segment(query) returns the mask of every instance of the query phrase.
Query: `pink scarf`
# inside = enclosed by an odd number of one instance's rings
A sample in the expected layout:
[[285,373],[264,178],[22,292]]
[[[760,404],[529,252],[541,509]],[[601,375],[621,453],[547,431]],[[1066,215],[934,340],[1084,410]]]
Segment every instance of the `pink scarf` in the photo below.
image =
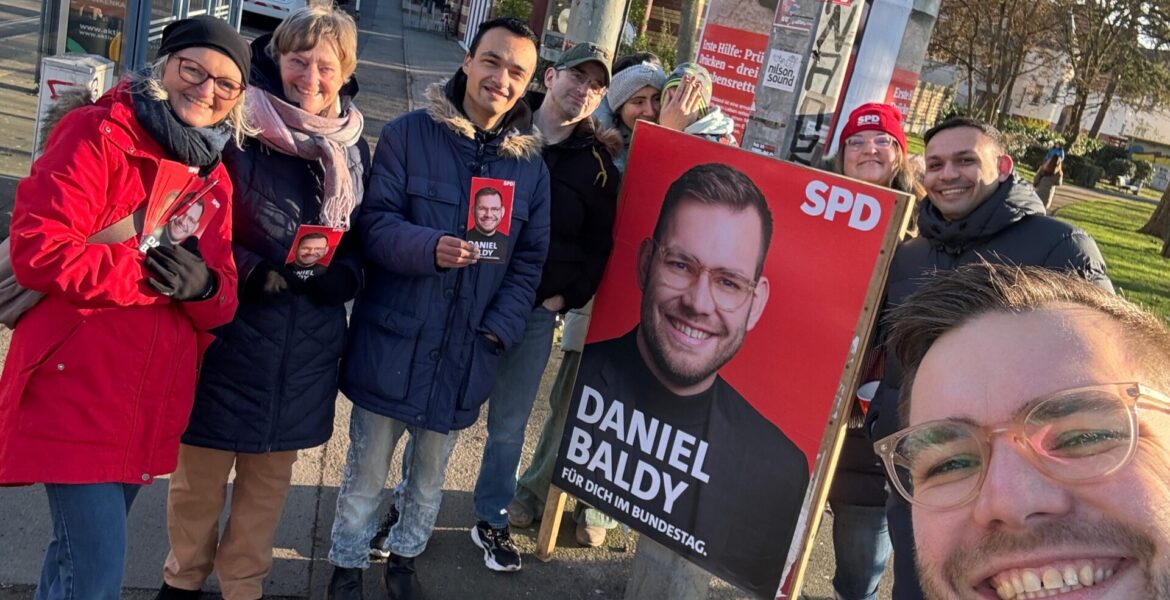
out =
[[249,86],[246,96],[246,108],[252,123],[260,129],[258,137],[264,144],[280,152],[308,160],[320,160],[324,169],[324,192],[320,212],[322,225],[349,229],[351,214],[360,200],[355,196],[353,183],[348,169],[346,149],[356,143],[362,135],[364,124],[363,114],[351,104],[343,116],[334,118],[310,114],[259,88]]

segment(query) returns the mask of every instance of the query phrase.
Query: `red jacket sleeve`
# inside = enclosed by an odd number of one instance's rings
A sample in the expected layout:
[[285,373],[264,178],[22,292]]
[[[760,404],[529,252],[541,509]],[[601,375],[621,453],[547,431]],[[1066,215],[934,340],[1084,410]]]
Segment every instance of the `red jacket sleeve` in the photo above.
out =
[[199,249],[207,266],[217,276],[218,286],[214,295],[204,301],[179,303],[198,330],[209,330],[231,321],[238,306],[237,286],[238,277],[232,251],[231,238],[232,225],[231,212],[232,185],[226,171],[221,164],[211,175],[219,180],[211,195],[222,204],[199,242]]
[[[10,250],[13,270],[18,282],[29,289],[63,297],[78,306],[91,307],[127,306],[159,303],[165,300],[144,284],[145,272],[142,256],[131,244],[88,244],[86,238],[107,224],[98,220],[110,218],[111,205],[119,199],[112,196],[122,190],[111,189],[111,161],[127,161],[99,133],[105,111],[92,107],[74,109],[60,121],[54,130],[44,153],[32,166],[30,175],[18,184],[10,231]],[[126,215],[114,215],[112,221]]]

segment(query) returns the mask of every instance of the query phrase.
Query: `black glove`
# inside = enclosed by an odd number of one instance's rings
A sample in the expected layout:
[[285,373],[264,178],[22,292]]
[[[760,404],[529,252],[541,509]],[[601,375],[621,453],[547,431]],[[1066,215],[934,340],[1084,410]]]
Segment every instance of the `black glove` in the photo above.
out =
[[275,268],[268,262],[261,262],[254,267],[243,287],[243,296],[250,300],[269,303],[274,302],[296,289],[300,283],[283,270]]
[[307,280],[304,284],[304,292],[311,301],[321,306],[340,306],[355,296],[359,283],[357,278],[349,269],[339,266],[334,266],[323,273]]
[[[173,247],[156,247],[149,250],[144,265],[153,272],[156,277],[148,277],[149,284],[161,293],[177,301],[195,301],[207,299],[215,293],[217,286],[217,280],[198,253],[196,242],[192,237],[191,243]],[[195,248],[194,252],[188,249],[188,245]]]

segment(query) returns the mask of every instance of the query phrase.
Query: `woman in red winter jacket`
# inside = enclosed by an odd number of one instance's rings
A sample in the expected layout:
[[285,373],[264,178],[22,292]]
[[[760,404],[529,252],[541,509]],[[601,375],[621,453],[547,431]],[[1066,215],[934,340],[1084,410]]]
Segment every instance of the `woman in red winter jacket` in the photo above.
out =
[[[159,58],[147,71],[128,77],[95,102],[70,109],[53,128],[43,154],[18,187],[11,225],[10,250],[13,270],[20,285],[46,295],[17,322],[0,382],[0,485],[45,484],[54,528],[35,598],[117,599],[120,591],[126,545],[126,515],[139,488],[175,468],[179,440],[191,410],[202,336],[230,320],[235,310],[237,277],[230,246],[231,185],[219,158],[224,145],[244,135],[243,96],[251,53],[247,44],[227,23],[208,16],[174,22],[164,30]],[[141,252],[141,218],[126,232],[124,218],[144,208],[164,160],[183,164],[178,170],[211,186],[200,207],[209,218],[201,236]],[[121,222],[126,235],[111,243],[95,243],[90,236]]]

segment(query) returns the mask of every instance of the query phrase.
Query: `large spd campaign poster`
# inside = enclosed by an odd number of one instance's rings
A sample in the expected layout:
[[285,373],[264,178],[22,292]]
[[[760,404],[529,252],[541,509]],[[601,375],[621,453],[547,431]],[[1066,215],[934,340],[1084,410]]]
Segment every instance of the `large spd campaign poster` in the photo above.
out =
[[886,269],[883,247],[892,246],[897,232],[887,233],[895,214],[905,214],[895,192],[642,123],[638,124],[619,203],[614,248],[597,296],[554,475],[554,484],[721,577],[761,597],[774,598],[788,570],[790,545],[805,538],[803,513],[814,462],[823,440],[837,432],[826,427],[876,268]]

